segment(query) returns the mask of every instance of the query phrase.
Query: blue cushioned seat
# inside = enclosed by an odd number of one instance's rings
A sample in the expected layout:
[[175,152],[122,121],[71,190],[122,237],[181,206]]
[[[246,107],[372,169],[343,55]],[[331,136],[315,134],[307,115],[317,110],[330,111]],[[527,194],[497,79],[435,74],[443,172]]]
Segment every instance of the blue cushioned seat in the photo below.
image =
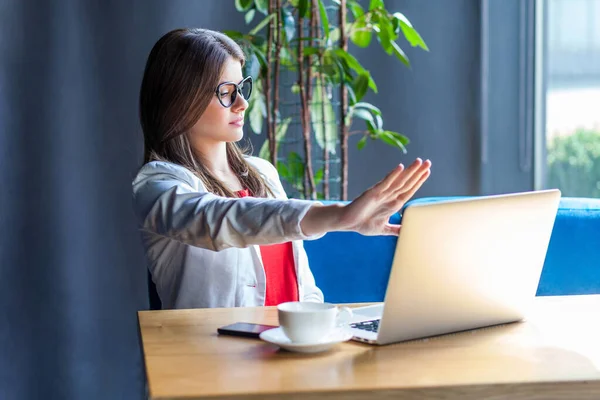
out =
[[[396,242],[396,238],[383,236],[377,237],[368,237],[353,233],[341,232],[334,232],[314,241],[306,241],[305,246],[316,281],[323,291],[327,302],[361,302],[382,301],[384,297]],[[539,295],[600,294],[600,199],[570,198],[562,198],[560,204],[537,293]],[[408,205],[416,203],[428,203],[452,199],[449,197],[430,197],[411,201]],[[391,217],[392,224],[401,221],[400,213]]]

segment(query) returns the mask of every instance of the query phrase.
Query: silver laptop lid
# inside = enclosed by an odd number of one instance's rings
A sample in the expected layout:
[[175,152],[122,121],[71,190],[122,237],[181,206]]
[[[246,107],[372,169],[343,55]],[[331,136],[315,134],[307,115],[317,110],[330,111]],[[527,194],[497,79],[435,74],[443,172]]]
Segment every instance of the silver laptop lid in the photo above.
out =
[[541,191],[453,200],[427,204],[416,204],[405,209],[402,224],[387,289],[377,342],[383,344],[520,320],[536,292],[560,199],[560,190]]

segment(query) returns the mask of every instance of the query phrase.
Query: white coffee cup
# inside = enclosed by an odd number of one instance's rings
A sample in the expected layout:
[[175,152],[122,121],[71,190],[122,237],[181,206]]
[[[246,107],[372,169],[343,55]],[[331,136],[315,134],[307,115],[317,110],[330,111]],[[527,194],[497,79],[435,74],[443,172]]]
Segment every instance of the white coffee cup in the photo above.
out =
[[278,312],[279,324],[282,329],[284,334],[293,342],[298,343],[316,343],[323,339],[336,328],[345,325],[352,316],[352,311],[346,307],[339,308],[333,304],[325,303],[303,302],[286,302],[277,306]]

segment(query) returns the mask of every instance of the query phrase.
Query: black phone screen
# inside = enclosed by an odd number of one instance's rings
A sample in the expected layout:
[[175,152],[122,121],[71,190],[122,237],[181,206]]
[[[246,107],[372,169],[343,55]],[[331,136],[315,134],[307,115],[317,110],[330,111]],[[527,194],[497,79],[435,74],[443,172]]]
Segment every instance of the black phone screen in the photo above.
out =
[[240,322],[221,327],[217,329],[219,334],[227,335],[242,336],[246,337],[259,338],[260,333],[270,329],[277,328],[277,326],[266,325],[250,323]]

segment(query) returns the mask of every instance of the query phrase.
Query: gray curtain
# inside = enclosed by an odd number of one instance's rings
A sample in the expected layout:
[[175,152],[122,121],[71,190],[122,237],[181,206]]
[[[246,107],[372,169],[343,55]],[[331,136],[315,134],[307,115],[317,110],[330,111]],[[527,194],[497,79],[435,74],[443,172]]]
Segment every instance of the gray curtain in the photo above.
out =
[[137,116],[137,96],[146,57],[155,41],[167,30],[182,26],[203,26],[218,29],[239,29],[242,17],[233,12],[233,2],[197,1],[156,1],[58,0],[50,1],[0,0],[0,308],[0,399],[142,399],[145,392],[144,371],[137,324],[137,311],[148,307],[145,263],[131,203],[131,180],[141,162],[142,142]]
[[38,2],[12,1],[2,3],[0,99],[0,169],[3,173],[0,203],[0,252],[2,316],[0,342],[4,347],[0,361],[0,397],[5,399],[34,398],[76,399],[141,398],[144,392],[142,360],[138,337],[136,311],[147,307],[144,262],[131,208],[130,178],[140,158],[140,143],[135,115],[128,115],[135,101],[135,84],[123,84],[140,78],[131,62],[135,54],[128,52],[129,45],[136,38],[124,31],[125,24],[112,24],[107,12],[117,12],[118,2],[100,7],[100,2]]

